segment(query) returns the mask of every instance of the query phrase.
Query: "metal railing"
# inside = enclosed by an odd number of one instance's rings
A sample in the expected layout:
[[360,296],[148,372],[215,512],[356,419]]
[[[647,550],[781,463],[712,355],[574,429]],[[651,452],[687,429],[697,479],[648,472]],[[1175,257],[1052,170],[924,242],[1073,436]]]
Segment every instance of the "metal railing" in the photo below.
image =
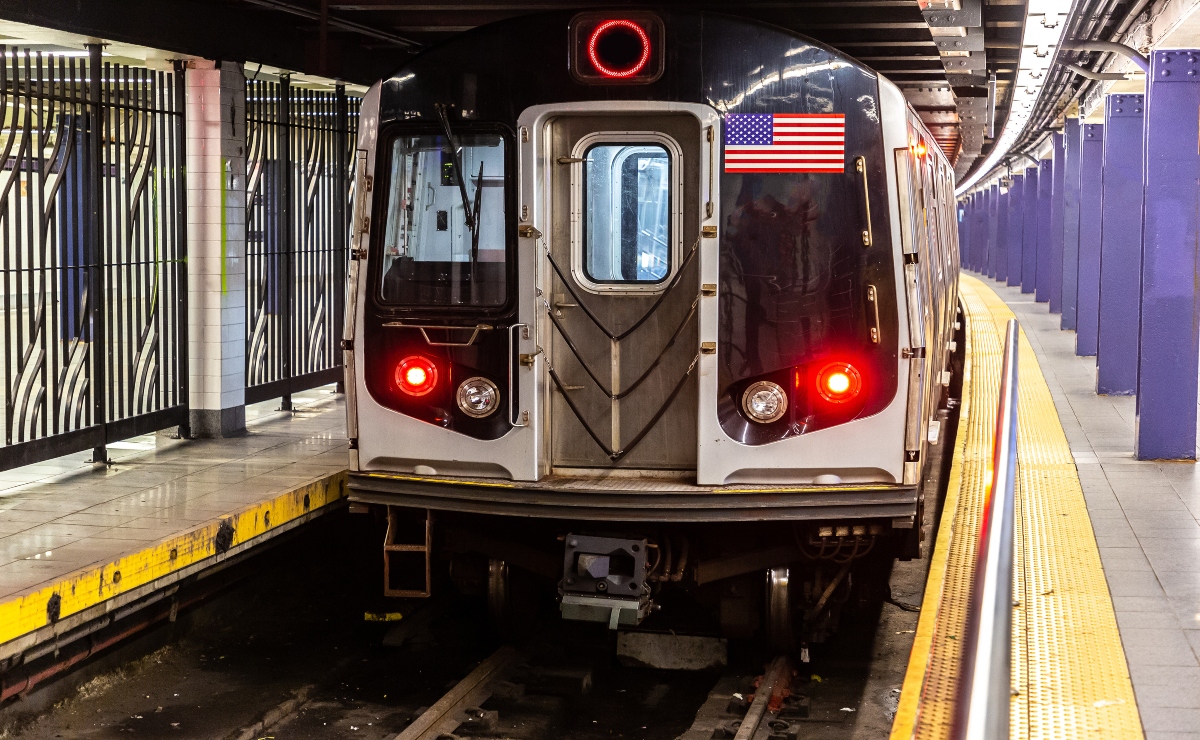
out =
[[991,484],[980,527],[965,641],[963,645],[963,662],[955,705],[954,737],[958,740],[996,740],[1009,737],[1011,690],[1012,595],[1014,554],[1015,481],[1017,461],[1018,323],[1009,319],[1005,339],[1000,391],[995,424]]
[[340,85],[334,93],[295,88],[286,75],[277,81],[248,80],[246,93],[247,183],[247,280],[246,403],[252,403],[282,396],[288,409],[291,393],[342,380],[342,354],[337,344],[343,320],[350,210],[356,158],[352,156],[357,130],[359,99],[347,95]]
[[87,59],[26,50],[17,54],[0,45],[0,317],[0,349],[3,444],[0,448],[0,471],[92,448],[98,459],[104,459],[106,443],[187,422],[187,299],[184,152],[184,95],[182,66],[170,72],[102,62],[100,45],[91,45]]

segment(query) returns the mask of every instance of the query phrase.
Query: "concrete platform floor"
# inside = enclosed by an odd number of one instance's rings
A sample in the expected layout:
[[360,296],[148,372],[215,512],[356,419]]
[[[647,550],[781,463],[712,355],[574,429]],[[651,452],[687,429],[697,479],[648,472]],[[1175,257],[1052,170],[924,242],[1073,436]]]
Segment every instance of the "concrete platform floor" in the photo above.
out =
[[1095,358],[1075,356],[1075,332],[1060,330],[1061,316],[1049,314],[1047,303],[1035,303],[1033,296],[980,276],[1013,309],[1038,357],[1074,455],[1114,606],[1147,740],[1200,740],[1200,467],[1191,462],[1141,462],[1133,458],[1135,399],[1131,396],[1097,396]]
[[344,400],[329,386],[294,395],[294,412],[279,412],[279,399],[248,407],[246,436],[215,440],[180,440],[149,434],[109,446],[110,466],[92,465],[89,451],[0,474],[0,601],[61,579],[80,568],[112,560],[226,514],[347,467]]

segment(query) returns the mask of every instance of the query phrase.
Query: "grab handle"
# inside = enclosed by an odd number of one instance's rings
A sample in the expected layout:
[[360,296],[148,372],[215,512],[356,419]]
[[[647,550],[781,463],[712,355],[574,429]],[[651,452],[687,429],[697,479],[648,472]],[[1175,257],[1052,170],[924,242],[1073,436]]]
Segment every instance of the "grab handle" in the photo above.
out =
[[864,207],[866,222],[866,227],[862,232],[863,245],[869,247],[873,245],[873,236],[871,222],[871,216],[869,202],[869,191],[866,162],[865,157],[860,156],[855,158],[855,168],[857,172],[861,174],[864,200]]
[[508,331],[509,335],[508,372],[507,403],[509,423],[514,427],[525,427],[529,425],[528,420],[520,424],[514,414],[514,402],[515,372],[514,368],[517,358],[515,353],[518,348],[514,332],[519,328],[529,329],[527,324],[518,323],[510,326]]

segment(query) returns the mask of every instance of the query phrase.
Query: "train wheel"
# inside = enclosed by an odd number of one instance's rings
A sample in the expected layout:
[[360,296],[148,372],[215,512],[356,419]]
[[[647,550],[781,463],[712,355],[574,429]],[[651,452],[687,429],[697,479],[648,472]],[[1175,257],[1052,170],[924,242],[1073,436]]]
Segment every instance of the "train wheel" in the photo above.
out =
[[493,630],[503,640],[511,642],[524,642],[538,629],[547,594],[544,582],[519,567],[510,566],[506,561],[491,557],[488,561],[486,584],[488,617]]
[[500,634],[505,635],[511,630],[511,582],[508,565],[505,561],[491,557],[488,562],[487,591],[488,612],[492,622]]
[[777,567],[766,570],[766,606],[765,611],[767,640],[771,649],[775,651],[786,652],[794,649],[795,644],[792,614],[790,571],[788,567]]

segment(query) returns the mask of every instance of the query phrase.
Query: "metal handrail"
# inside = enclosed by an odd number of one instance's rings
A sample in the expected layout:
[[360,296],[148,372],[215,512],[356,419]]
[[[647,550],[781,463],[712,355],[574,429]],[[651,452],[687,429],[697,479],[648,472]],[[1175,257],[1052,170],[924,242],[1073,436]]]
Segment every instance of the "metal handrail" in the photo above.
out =
[[1019,326],[1015,320],[1008,320],[1006,334],[992,458],[991,484],[979,533],[962,666],[955,705],[954,737],[958,740],[996,740],[1009,737],[1009,722],[1011,695],[1012,590],[1014,553],[1015,480],[1017,459],[1017,398],[1018,390],[1017,353]]

